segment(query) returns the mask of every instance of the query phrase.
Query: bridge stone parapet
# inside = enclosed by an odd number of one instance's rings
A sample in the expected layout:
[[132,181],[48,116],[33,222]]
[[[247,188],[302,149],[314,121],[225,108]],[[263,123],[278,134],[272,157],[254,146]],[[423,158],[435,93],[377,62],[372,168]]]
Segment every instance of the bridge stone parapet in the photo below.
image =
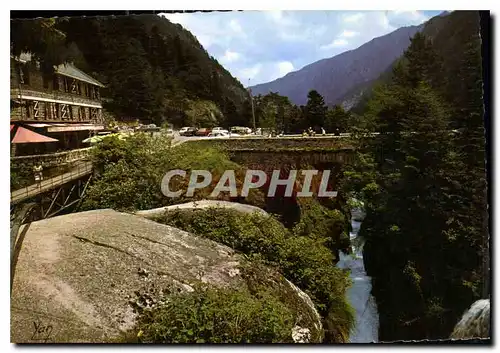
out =
[[354,153],[354,148],[348,143],[347,139],[334,136],[310,137],[290,137],[267,138],[261,137],[233,137],[225,139],[220,138],[208,139],[199,139],[187,141],[188,143],[214,147],[227,151],[233,161],[249,169],[259,169],[271,174],[274,169],[284,171],[294,169],[314,168],[319,167],[338,170],[344,164],[352,160]]
[[240,137],[204,139],[198,139],[185,142],[190,143],[205,144],[209,146],[219,147],[231,152],[236,151],[246,152],[253,151],[276,151],[280,151],[294,153],[294,151],[301,152],[309,151],[326,152],[345,151],[353,149],[345,139],[335,136],[324,136],[320,137],[276,137],[272,138],[262,137]]
[[280,169],[288,170],[293,169],[302,169],[308,166],[313,167],[319,165],[332,165],[334,164],[341,165],[350,161],[353,155],[352,149],[343,149],[326,151],[322,150],[272,150],[268,151],[256,150],[242,150],[229,151],[232,160],[239,164],[244,166],[249,169],[256,169],[268,172]]

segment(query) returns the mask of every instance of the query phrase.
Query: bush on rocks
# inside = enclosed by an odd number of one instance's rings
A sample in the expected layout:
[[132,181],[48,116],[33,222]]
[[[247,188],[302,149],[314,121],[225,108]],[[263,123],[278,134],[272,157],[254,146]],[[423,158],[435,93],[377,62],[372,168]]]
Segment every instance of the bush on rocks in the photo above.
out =
[[276,266],[284,276],[302,289],[310,296],[325,321],[325,327],[330,327],[326,333],[326,339],[330,342],[346,342],[350,331],[354,324],[354,311],[346,300],[346,291],[350,284],[348,273],[335,267],[333,255],[320,239],[304,235],[297,236],[288,230],[273,217],[266,217],[256,214],[242,214],[232,210],[217,208],[202,210],[179,210],[167,211],[164,216],[158,218],[157,221],[210,239],[224,244],[242,252],[249,256],[256,256],[263,259],[266,264]]

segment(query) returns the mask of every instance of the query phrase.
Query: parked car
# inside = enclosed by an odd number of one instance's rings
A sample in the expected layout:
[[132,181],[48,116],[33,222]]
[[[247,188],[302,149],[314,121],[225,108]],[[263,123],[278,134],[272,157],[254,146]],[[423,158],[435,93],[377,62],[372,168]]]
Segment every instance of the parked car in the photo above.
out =
[[179,133],[181,136],[185,134],[184,133],[190,128],[188,127],[182,127],[179,131]]
[[189,127],[182,135],[183,136],[195,136],[195,135],[197,131],[197,129],[193,127]]
[[210,137],[229,137],[229,134],[227,132],[221,131],[213,131],[207,136]]
[[211,133],[211,129],[205,128],[201,128],[197,130],[195,134],[197,136],[207,136]]
[[247,127],[242,127],[234,126],[236,127],[231,127],[231,133],[236,133],[241,135],[250,134],[252,133],[252,129],[251,129]]

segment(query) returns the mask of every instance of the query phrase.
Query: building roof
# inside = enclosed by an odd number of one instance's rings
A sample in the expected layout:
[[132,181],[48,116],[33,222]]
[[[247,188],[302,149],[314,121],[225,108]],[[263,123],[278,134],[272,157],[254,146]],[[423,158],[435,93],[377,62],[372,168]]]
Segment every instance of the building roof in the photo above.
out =
[[104,85],[98,81],[77,68],[72,64],[70,63],[66,63],[60,65],[55,68],[58,74],[73,78],[82,81],[101,87],[104,87]]
[[48,137],[37,133],[22,127],[18,127],[17,131],[12,141],[12,143],[29,143],[52,142],[56,142],[59,140],[52,138]]
[[[106,87],[98,81],[77,68],[71,63],[64,63],[54,68],[56,73],[82,81],[101,87]],[[27,52],[24,52],[20,54],[19,58],[13,58],[23,63],[31,61],[32,57],[31,53]]]

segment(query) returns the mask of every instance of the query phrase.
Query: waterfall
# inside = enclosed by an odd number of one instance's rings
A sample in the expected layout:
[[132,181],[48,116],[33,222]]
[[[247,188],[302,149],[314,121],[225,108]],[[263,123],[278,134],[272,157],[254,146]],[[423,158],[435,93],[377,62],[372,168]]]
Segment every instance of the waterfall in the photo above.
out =
[[450,338],[455,339],[485,338],[490,338],[490,299],[482,299],[473,303],[471,307],[463,315],[461,319],[456,325]]
[[351,220],[352,230],[350,235],[352,254],[345,254],[341,252],[339,261],[337,267],[350,270],[350,274],[353,284],[349,289],[347,294],[349,302],[356,311],[355,315],[356,321],[354,330],[350,334],[349,343],[365,343],[378,342],[379,317],[375,300],[371,293],[372,286],[370,277],[366,275],[362,254],[363,240],[358,235],[362,219],[364,215],[362,210],[358,208],[351,211]]

